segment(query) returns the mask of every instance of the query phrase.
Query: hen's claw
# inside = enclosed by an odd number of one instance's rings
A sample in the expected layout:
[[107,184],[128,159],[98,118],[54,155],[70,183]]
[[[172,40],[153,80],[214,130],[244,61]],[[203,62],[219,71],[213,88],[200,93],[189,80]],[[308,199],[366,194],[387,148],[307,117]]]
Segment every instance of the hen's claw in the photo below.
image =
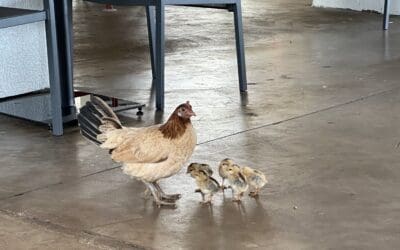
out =
[[172,195],[165,194],[161,194],[161,199],[166,200],[170,200],[175,201],[181,198],[181,194],[170,194]]
[[160,208],[162,206],[168,206],[174,208],[178,207],[177,206],[174,202],[169,202],[161,200],[154,200],[154,201],[158,208]]

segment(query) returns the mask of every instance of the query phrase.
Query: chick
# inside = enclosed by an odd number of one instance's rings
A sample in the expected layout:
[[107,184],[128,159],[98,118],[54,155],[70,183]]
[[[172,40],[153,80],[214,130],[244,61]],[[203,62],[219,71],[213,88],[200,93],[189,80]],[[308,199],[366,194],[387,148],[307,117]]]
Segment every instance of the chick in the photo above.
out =
[[234,161],[228,158],[227,158],[223,160],[222,160],[219,165],[219,175],[221,176],[222,180],[221,188],[223,189],[227,188],[224,186],[224,182],[227,177],[228,179],[228,173],[227,169],[230,167],[234,165]]
[[234,164],[234,165],[227,167],[227,171],[228,175],[227,178],[233,193],[233,201],[238,202],[240,202],[243,195],[248,189],[249,186],[248,186],[246,178],[242,175],[241,169],[238,165]]
[[187,173],[188,174],[190,173],[192,176],[193,178],[192,172],[195,170],[203,170],[210,176],[212,176],[213,172],[213,171],[209,165],[207,164],[196,163],[192,163],[188,166],[186,174]]
[[261,171],[247,167],[242,167],[241,171],[242,173],[245,177],[249,186],[250,191],[249,196],[253,197],[257,197],[260,190],[264,185],[268,182],[265,176]]
[[191,176],[196,179],[196,183],[199,188],[200,192],[202,196],[202,202],[200,203],[207,204],[211,204],[213,195],[219,191],[220,190],[220,186],[218,182],[213,178],[204,170],[194,170],[192,171],[191,172]]
[[[187,173],[188,175],[190,172],[191,176],[191,177],[195,178],[196,177],[192,174],[196,171],[202,170],[206,172],[209,176],[212,176],[213,172],[213,171],[209,165],[207,164],[196,163],[192,163],[188,166],[186,174]],[[201,190],[200,189],[196,189],[195,192],[201,192]]]

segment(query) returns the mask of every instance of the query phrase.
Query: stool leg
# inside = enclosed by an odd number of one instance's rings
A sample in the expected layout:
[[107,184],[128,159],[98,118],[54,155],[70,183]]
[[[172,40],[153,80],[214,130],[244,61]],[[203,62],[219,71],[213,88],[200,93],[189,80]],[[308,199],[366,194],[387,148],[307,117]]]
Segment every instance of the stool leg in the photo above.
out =
[[47,11],[46,27],[47,49],[49,70],[50,86],[51,105],[52,121],[52,131],[53,135],[59,136],[63,134],[63,124],[61,98],[61,91],[59,69],[59,63],[57,41],[55,21],[55,11],[54,4],[53,0],[44,0],[44,6]]
[[157,71],[156,78],[156,106],[157,110],[164,110],[164,67],[165,59],[164,55],[165,51],[165,43],[164,39],[165,33],[165,20],[164,22],[165,16],[165,0],[158,0],[156,3],[156,73]]
[[233,5],[234,18],[235,28],[236,46],[237,56],[238,69],[239,81],[239,87],[241,92],[243,92],[247,90],[247,78],[246,74],[245,55],[244,45],[243,32],[242,22],[241,1],[237,0],[236,4]]
[[147,5],[146,8],[147,24],[148,32],[149,44],[151,61],[152,75],[153,81],[154,81],[156,77],[155,62],[155,53],[156,55],[155,48],[155,22],[155,13],[154,6]]

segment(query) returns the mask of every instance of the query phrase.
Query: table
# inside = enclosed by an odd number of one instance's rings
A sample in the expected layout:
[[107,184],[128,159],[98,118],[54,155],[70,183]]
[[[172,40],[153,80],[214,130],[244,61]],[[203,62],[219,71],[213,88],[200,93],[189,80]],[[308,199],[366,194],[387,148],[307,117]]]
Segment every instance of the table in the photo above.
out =
[[[41,21],[45,21],[46,39],[50,88],[50,96],[49,96],[46,107],[52,109],[47,111],[51,114],[49,121],[52,127],[52,133],[55,135],[63,135],[63,117],[61,101],[61,92],[59,66],[58,48],[56,30],[56,21],[54,4],[54,0],[43,0],[44,10],[29,10],[18,8],[0,7],[0,28],[7,28]],[[32,103],[29,99],[24,102],[14,104],[13,106],[23,107],[17,104],[25,104],[25,107],[20,114],[24,117],[31,115],[31,116],[40,115],[45,115],[45,110],[41,109],[37,112],[23,113],[27,110],[32,107]],[[6,113],[11,115],[19,112],[13,107],[9,108],[6,103],[6,107],[3,111],[11,111]],[[20,110],[22,108],[16,108]]]
[[[198,7],[225,9],[234,13],[235,34],[239,81],[239,90],[244,93],[247,89],[247,83],[244,45],[242,21],[241,6],[241,0],[87,0],[89,1],[103,4],[107,4],[129,6],[146,6],[146,11],[152,72],[156,93],[156,106],[157,110],[164,110],[164,87],[165,79],[164,75],[165,55],[165,29],[165,6],[170,5],[176,5]],[[57,33],[59,40],[60,70],[61,78],[65,82],[61,85],[64,86],[63,93],[63,107],[69,107],[73,102],[73,63],[72,50],[73,46],[72,39],[72,0],[56,1],[57,25]]]

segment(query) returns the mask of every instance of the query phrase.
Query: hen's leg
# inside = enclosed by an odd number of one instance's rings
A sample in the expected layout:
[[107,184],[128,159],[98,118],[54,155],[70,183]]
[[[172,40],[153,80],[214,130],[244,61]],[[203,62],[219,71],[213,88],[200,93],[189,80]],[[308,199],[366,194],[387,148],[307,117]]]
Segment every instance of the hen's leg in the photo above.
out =
[[160,194],[160,198],[163,199],[168,200],[175,201],[181,198],[181,195],[179,194],[173,194],[169,195],[164,193],[160,186],[159,186],[157,182],[154,182],[152,183],[157,190]]
[[146,186],[151,192],[153,196],[154,201],[157,205],[159,207],[163,206],[161,205],[170,206],[174,206],[175,208],[176,204],[174,203],[161,200],[161,196],[160,194],[152,183],[144,182],[144,183]]
[[148,189],[146,185],[146,188],[142,194],[141,196],[145,199],[151,198],[149,197],[152,196],[152,194],[149,188]]

